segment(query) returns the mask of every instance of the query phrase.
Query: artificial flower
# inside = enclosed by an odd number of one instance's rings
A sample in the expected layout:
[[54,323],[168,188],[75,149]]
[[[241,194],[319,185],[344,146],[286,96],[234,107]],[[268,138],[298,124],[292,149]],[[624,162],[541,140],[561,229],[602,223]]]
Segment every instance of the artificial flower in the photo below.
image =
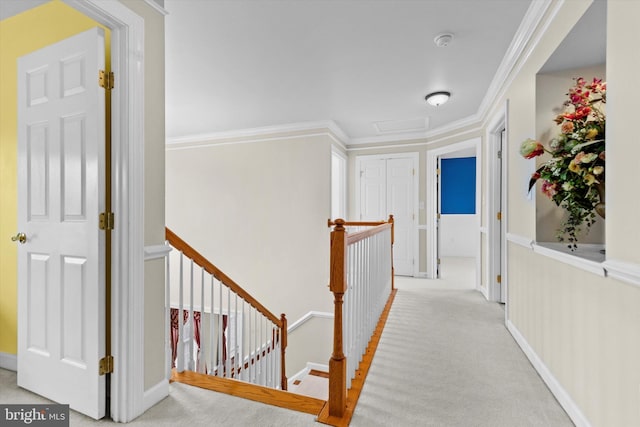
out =
[[520,150],[520,154],[527,159],[530,159],[542,155],[544,152],[544,146],[539,142],[535,140],[531,139],[526,139],[521,145]]
[[573,122],[569,121],[566,121],[562,123],[561,129],[562,133],[569,134],[573,132],[575,127]]
[[598,129],[594,128],[591,128],[586,132],[585,137],[588,140],[592,140],[597,136],[599,132]]
[[568,240],[569,246],[573,251],[577,246],[577,236],[582,226],[586,225],[587,229],[595,223],[595,207],[601,200],[596,185],[604,184],[606,171],[605,160],[605,136],[606,119],[604,109],[606,101],[606,83],[596,77],[590,82],[580,76],[568,91],[563,111],[552,120],[559,126],[559,133],[549,141],[547,151],[539,141],[528,139],[523,142],[520,148],[521,156],[530,159],[548,153],[552,156],[541,163],[529,182],[529,190],[540,180],[542,193],[569,213],[557,233],[559,241]]

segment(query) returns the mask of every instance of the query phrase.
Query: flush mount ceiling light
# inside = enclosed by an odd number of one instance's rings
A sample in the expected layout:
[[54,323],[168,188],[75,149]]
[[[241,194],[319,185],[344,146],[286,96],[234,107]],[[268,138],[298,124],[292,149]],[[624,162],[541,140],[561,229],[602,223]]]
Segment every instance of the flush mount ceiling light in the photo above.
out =
[[446,91],[437,91],[439,92],[435,92],[428,94],[425,98],[426,102],[433,106],[438,106],[443,104],[448,101],[448,100],[451,95],[451,93]]
[[435,43],[437,47],[445,47],[449,45],[453,39],[453,34],[449,33],[441,33],[434,38],[434,43]]

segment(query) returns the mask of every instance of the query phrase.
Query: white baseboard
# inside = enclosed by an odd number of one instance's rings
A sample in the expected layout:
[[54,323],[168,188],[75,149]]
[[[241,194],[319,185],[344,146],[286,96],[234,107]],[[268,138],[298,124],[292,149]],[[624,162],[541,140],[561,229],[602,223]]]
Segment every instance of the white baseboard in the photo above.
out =
[[577,427],[591,427],[590,423],[581,410],[569,394],[563,387],[536,353],[520,332],[510,320],[506,320],[506,324],[507,328],[523,351],[538,373],[547,385],[560,404]]
[[162,400],[169,395],[169,380],[164,379],[144,392],[143,401],[143,412],[146,412],[150,408]]
[[480,286],[477,287],[477,290],[484,296],[487,301],[489,301],[488,289],[487,288],[480,285]]
[[0,368],[17,372],[17,355],[5,353],[0,352]]

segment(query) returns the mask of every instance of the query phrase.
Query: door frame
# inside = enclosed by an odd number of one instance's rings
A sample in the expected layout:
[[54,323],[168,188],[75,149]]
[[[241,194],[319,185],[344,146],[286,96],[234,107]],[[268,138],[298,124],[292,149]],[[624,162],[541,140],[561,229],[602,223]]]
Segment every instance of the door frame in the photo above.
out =
[[[487,242],[486,275],[487,291],[486,298],[491,301],[506,302],[507,283],[508,279],[506,268],[506,230],[507,214],[506,193],[507,141],[501,141],[502,130],[508,137],[507,122],[508,103],[495,115],[487,127],[486,138],[488,142],[487,147],[488,151],[487,180]],[[496,281],[498,273],[501,277],[501,284]],[[498,156],[498,150],[502,151],[500,159]],[[502,219],[498,220],[499,211]]]
[[111,396],[110,415],[115,422],[128,422],[144,412],[144,318],[144,121],[144,19],[116,0],[62,0],[68,5],[111,30],[111,68],[117,78],[112,94],[112,207],[117,216],[112,236],[111,346],[116,368],[111,375]]
[[475,138],[427,151],[426,166],[426,213],[427,247],[426,256],[427,278],[432,279],[436,279],[438,270],[438,249],[437,234],[438,220],[437,216],[439,191],[438,166],[440,157],[446,154],[471,148],[475,149],[476,163],[476,191],[475,206],[478,235],[478,241],[476,251],[476,280],[475,287],[480,290],[481,254],[480,226],[481,214],[481,192],[482,162],[481,137]]
[[[419,205],[419,152],[401,152],[399,153],[378,154],[364,155],[357,155],[355,158],[355,191],[356,195],[355,200],[355,214],[358,221],[361,213],[360,198],[360,162],[364,160],[378,159],[407,158],[412,159],[413,165],[415,172],[413,176],[413,208],[415,215],[412,228],[413,242],[413,256],[414,262],[412,276],[416,278],[419,274],[419,235],[418,231]],[[386,220],[386,218],[381,218],[381,220]]]

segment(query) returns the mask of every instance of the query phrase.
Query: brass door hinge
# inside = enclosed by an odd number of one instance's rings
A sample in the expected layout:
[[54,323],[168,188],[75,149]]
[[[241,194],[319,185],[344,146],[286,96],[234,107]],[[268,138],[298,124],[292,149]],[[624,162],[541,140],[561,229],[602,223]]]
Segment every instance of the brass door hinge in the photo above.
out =
[[105,213],[100,213],[99,220],[99,228],[102,230],[113,230],[114,228],[115,219],[114,214],[113,212],[103,212]]
[[114,87],[115,80],[113,72],[107,72],[103,70],[99,70],[99,85],[107,90],[112,90]]
[[501,283],[501,275],[497,275],[497,279],[496,277],[497,283]]
[[441,263],[441,261],[439,257],[437,260],[437,264],[440,265]]
[[104,375],[108,373],[112,373],[114,368],[114,357],[109,355],[102,358],[99,362],[99,374],[100,376]]
[[501,221],[502,217],[502,216],[501,212],[497,212],[497,220]]

